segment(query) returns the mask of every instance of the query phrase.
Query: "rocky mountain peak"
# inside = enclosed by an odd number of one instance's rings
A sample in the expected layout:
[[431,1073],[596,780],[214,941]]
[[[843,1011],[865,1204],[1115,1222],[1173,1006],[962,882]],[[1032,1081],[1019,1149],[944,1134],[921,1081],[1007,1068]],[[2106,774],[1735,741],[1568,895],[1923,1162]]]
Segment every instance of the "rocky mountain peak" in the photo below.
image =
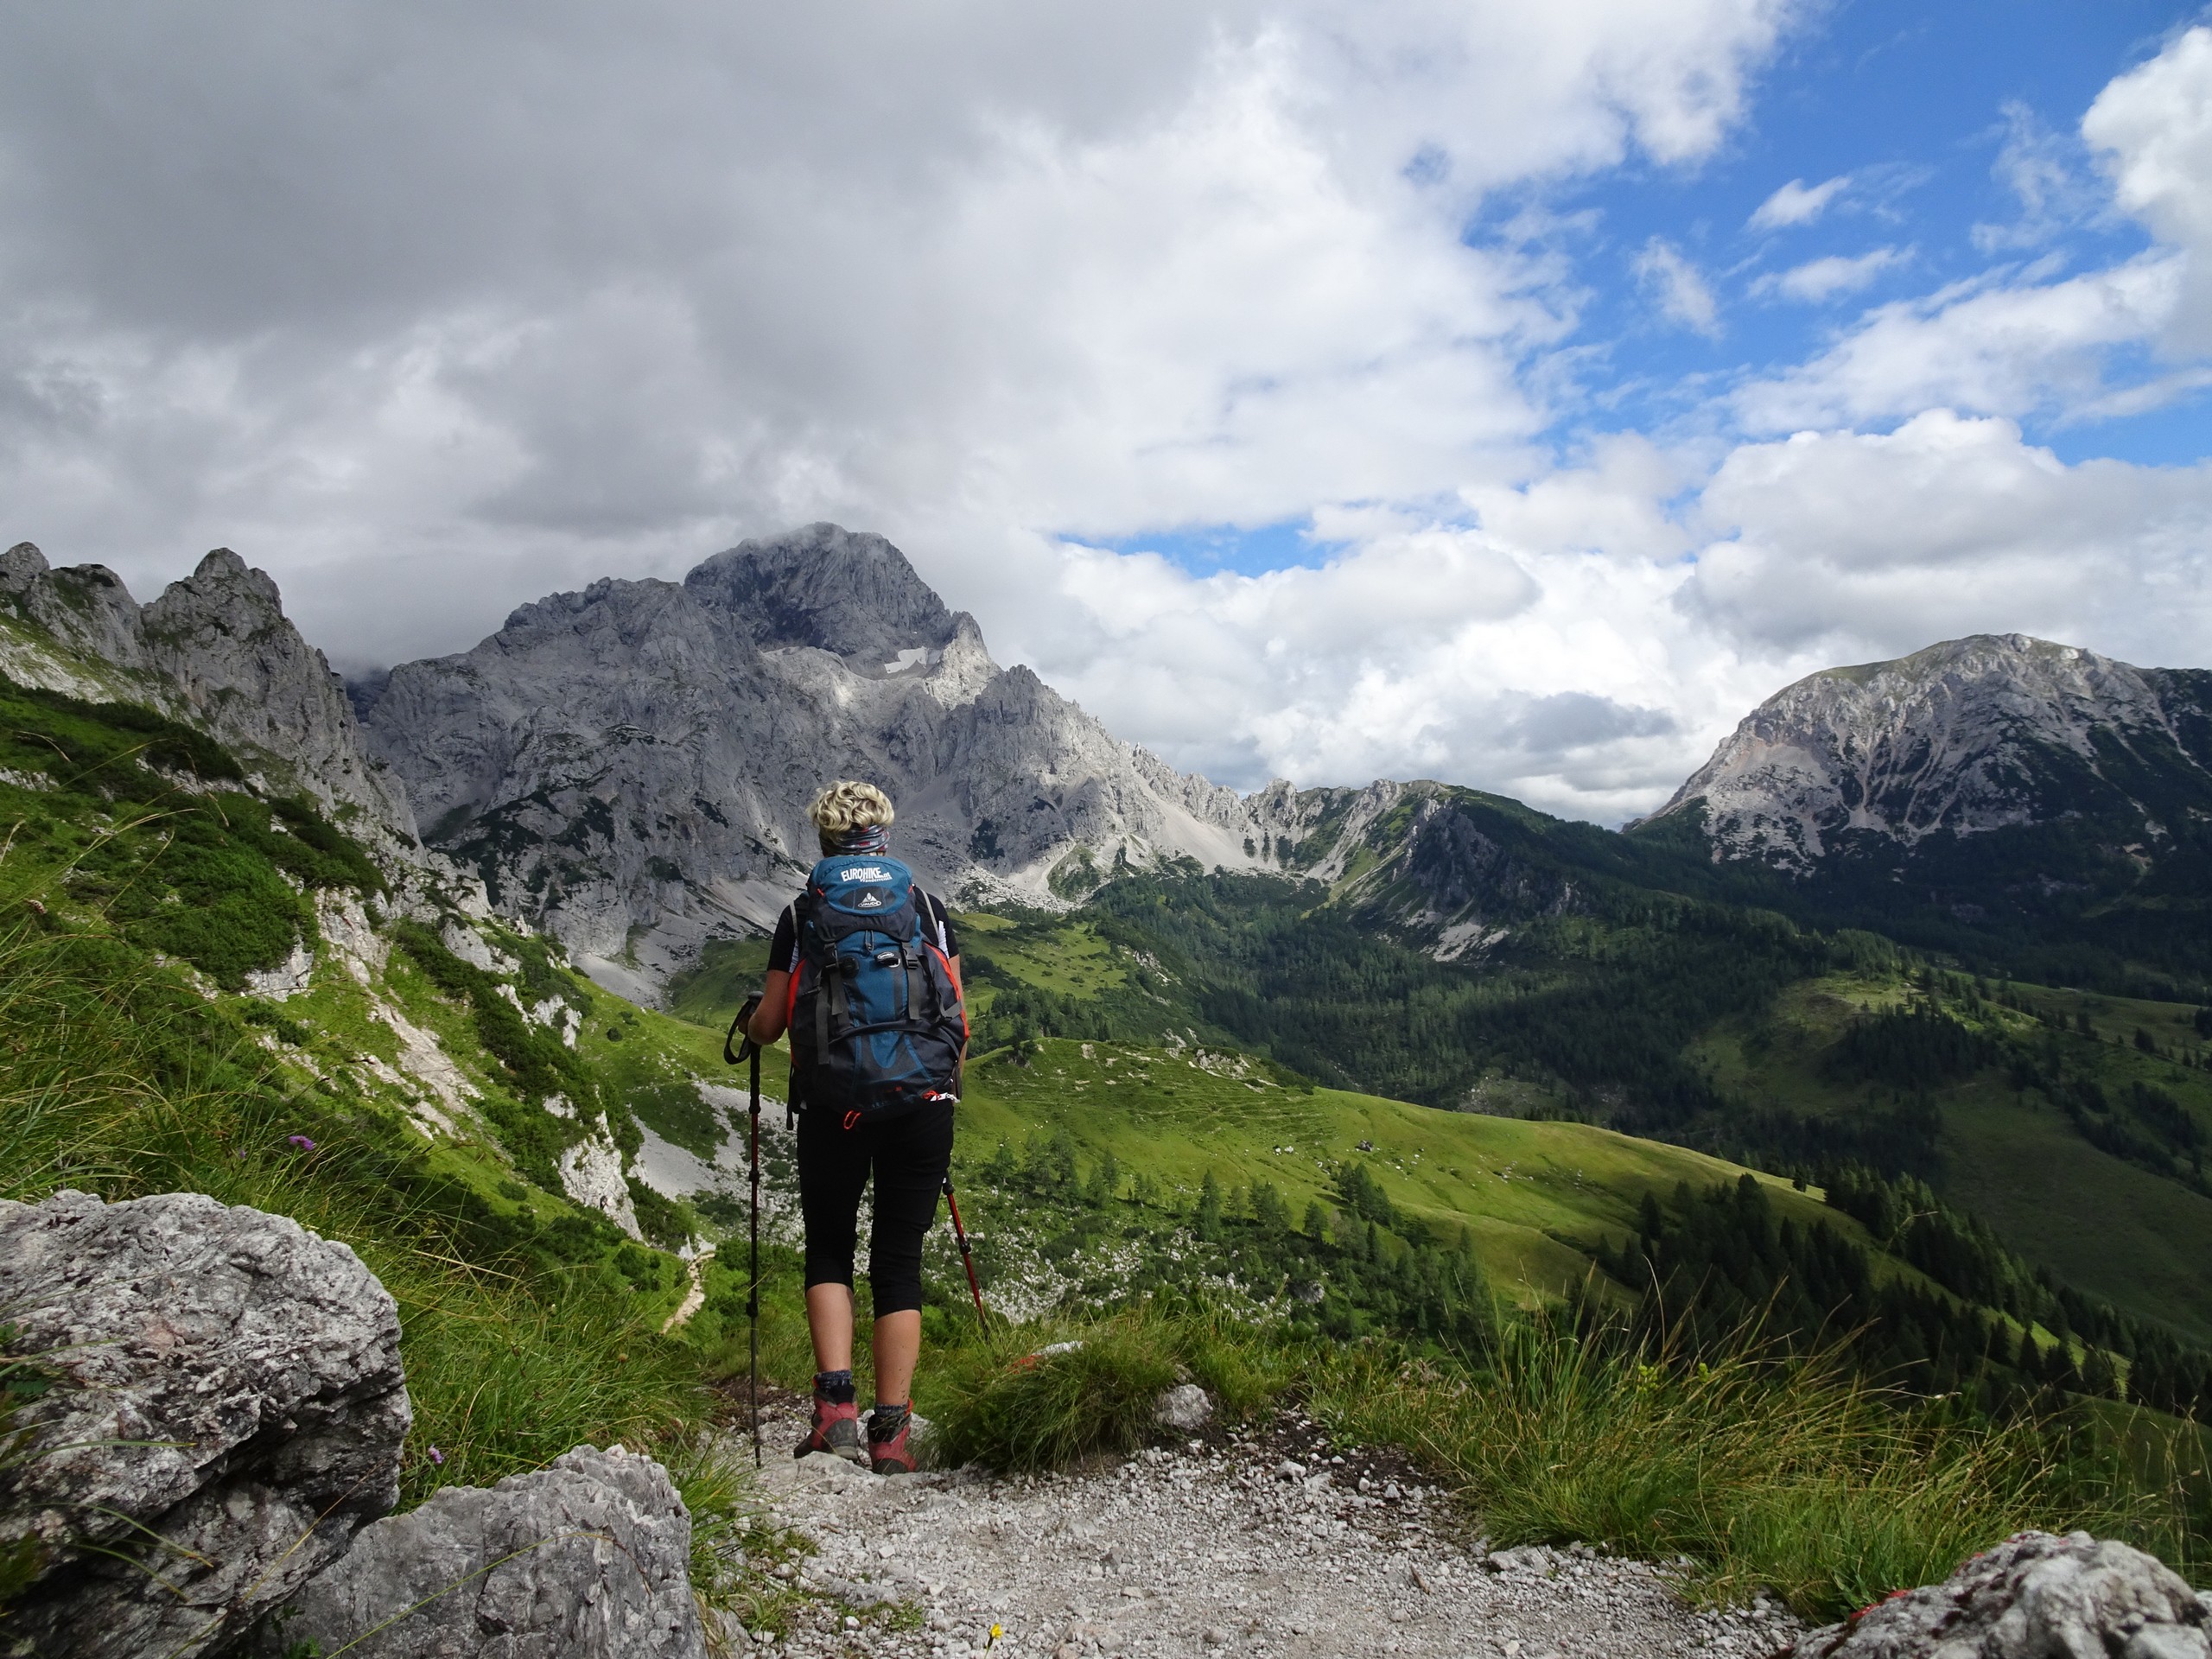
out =
[[1715,858],[1753,858],[1800,871],[1849,846],[1887,843],[1907,849],[1932,835],[1967,836],[2082,815],[2134,821],[2156,836],[2165,795],[2212,785],[2212,733],[2205,718],[2212,676],[2184,671],[2145,670],[2076,647],[2011,632],[1942,642],[1900,659],[1823,671],[1782,690],[1751,713],[1654,818],[1702,805]]
[[[102,565],[87,565],[53,569],[37,545],[22,541],[0,556],[0,603],[70,650],[128,670],[144,667],[138,607],[118,575]],[[56,684],[56,690],[90,689]]]
[[149,641],[162,639],[189,667],[201,668],[235,656],[238,645],[247,640],[276,639],[276,651],[288,658],[309,653],[321,664],[321,653],[308,645],[283,615],[281,593],[268,574],[251,567],[232,550],[219,547],[207,553],[190,576],[171,584],[141,612],[141,631]]
[[283,613],[280,591],[273,579],[226,547],[207,553],[190,577],[171,584],[140,613],[148,663],[179,690],[195,714],[226,741],[285,759],[310,788],[367,810],[378,821],[411,836],[412,817],[403,791],[368,760],[344,686],[319,648],[311,647]]
[[954,640],[957,619],[917,574],[900,550],[880,535],[849,532],[832,524],[818,523],[782,536],[747,541],[706,560],[687,575],[683,587],[702,602],[721,612],[764,648],[808,646],[883,666],[896,666],[903,653],[940,652]]
[[190,575],[142,608],[115,573],[98,564],[53,569],[35,545],[21,542],[0,556],[0,620],[10,615],[22,627],[0,630],[0,668],[19,679],[88,698],[145,701],[197,725],[334,806],[356,808],[388,830],[411,840],[415,825],[403,791],[367,755],[343,687],[320,651],[309,645],[285,615],[276,582],[227,548],[210,550]]
[[887,540],[820,524],[718,553],[677,584],[613,580],[519,607],[499,632],[466,654],[397,666],[363,715],[371,746],[404,779],[430,842],[482,874],[495,901],[554,932],[601,982],[643,998],[713,936],[771,925],[816,854],[805,805],[820,787],[839,777],[868,778],[889,790],[899,808],[895,848],[932,888],[952,897],[1052,903],[1090,892],[1116,866],[1192,856],[1206,866],[1255,867],[1272,843],[1234,792],[1179,773],[1116,737],[1026,669],[993,664],[972,617],[949,610]]

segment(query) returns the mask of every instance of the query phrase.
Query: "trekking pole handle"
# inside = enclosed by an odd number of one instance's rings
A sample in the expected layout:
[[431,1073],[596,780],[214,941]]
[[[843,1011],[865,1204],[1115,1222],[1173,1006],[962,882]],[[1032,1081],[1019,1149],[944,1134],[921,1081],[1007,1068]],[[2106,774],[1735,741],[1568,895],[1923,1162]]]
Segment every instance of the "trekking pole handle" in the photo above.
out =
[[759,1049],[750,1035],[750,1024],[763,999],[762,993],[756,992],[749,995],[732,1022],[725,1039],[724,1058],[726,1064],[735,1065],[756,1056]]

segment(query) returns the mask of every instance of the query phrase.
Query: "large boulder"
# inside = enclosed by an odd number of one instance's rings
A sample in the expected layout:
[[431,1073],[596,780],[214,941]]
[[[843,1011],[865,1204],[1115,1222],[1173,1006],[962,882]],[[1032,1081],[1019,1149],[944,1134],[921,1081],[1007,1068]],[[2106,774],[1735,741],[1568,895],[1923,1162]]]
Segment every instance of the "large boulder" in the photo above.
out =
[[352,1250],[283,1218],[194,1194],[170,1194],[114,1204],[69,1191],[35,1205],[0,1201],[0,1314],[16,1327],[13,1351],[40,1357],[58,1384],[17,1416],[31,1437],[0,1475],[0,1552],[36,1539],[41,1568],[28,1593],[0,1619],[0,1653],[59,1659],[187,1656],[220,1649],[347,1547],[357,1530],[397,1503],[401,1446],[410,1424],[394,1302]]
[[2032,1531],[2019,1534],[1964,1564],[1948,1580],[1894,1595],[1841,1624],[1808,1633],[1787,1651],[1787,1659],[2212,1659],[2206,1606],[2187,1584],[2154,1557],[2129,1546],[2076,1532],[2063,1536]]
[[704,1637],[688,1580],[690,1518],[663,1466],[617,1446],[604,1451],[582,1446],[539,1471],[486,1488],[446,1487],[417,1509],[366,1527],[345,1558],[312,1580],[270,1623],[264,1649],[272,1656],[297,1652],[305,1642],[325,1655],[341,1650],[360,1659],[704,1659]]

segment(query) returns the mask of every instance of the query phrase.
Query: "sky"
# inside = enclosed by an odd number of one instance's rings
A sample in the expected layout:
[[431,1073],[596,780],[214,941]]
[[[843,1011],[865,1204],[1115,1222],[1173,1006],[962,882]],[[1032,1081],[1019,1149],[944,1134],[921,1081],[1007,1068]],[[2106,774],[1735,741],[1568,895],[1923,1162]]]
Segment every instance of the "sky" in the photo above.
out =
[[145,599],[220,544],[272,573],[307,635],[349,670],[467,648],[523,601],[603,576],[671,577],[737,540],[824,519],[887,535],[1007,663],[1024,661],[1129,741],[1238,787],[1433,776],[1609,824],[1655,808],[1760,698],[1821,666],[1886,658],[1965,632],[2024,631],[2148,665],[2212,667],[2212,13],[2152,0],[1128,0],[1107,9],[991,0],[632,1],[79,3],[0,17],[0,539],[113,568]]

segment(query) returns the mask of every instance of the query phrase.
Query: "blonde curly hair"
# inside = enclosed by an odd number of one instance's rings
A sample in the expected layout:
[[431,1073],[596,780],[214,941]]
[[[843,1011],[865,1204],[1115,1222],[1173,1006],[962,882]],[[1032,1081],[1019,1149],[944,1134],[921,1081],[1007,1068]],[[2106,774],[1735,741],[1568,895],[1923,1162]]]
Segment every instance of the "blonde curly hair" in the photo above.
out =
[[854,830],[890,826],[896,814],[890,798],[878,787],[864,781],[840,780],[820,793],[811,804],[808,814],[817,828],[824,855],[836,853],[840,839]]

